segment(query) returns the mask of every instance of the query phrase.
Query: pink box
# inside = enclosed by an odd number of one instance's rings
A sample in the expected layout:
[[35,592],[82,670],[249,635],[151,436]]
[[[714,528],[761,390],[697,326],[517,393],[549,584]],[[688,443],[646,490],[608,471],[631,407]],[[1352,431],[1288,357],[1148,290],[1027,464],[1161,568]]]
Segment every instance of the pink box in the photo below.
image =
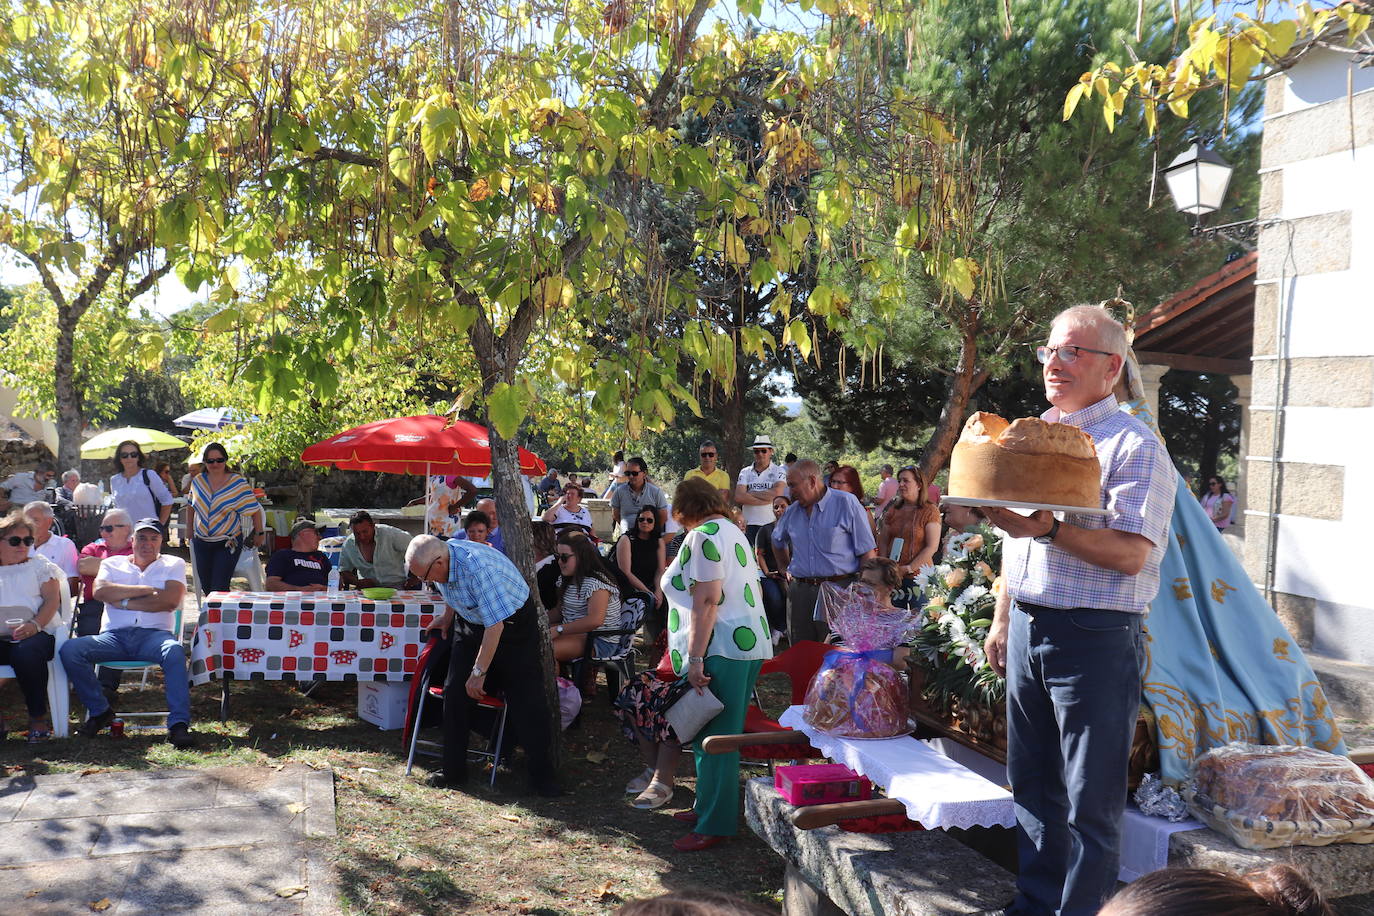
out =
[[803,806],[869,799],[871,795],[871,782],[844,765],[836,764],[821,765],[794,765],[778,767],[775,772],[775,787],[788,803],[798,807]]

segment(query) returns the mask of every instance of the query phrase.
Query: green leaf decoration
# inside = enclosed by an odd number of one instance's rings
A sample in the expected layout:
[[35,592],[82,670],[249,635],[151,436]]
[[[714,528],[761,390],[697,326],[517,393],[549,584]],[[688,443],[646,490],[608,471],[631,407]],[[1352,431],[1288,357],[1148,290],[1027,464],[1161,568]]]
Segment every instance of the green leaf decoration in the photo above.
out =
[[750,584],[746,584],[744,587],[744,597],[745,601],[751,608],[757,606],[757,602]]
[[714,562],[719,562],[722,557],[719,549],[715,542],[711,540],[705,540],[702,544],[702,552],[704,557],[708,560]]
[[668,628],[670,633],[678,633],[681,623],[681,616],[677,607],[670,607],[668,618]]
[[735,556],[742,568],[748,568],[748,553],[742,544],[735,544]]

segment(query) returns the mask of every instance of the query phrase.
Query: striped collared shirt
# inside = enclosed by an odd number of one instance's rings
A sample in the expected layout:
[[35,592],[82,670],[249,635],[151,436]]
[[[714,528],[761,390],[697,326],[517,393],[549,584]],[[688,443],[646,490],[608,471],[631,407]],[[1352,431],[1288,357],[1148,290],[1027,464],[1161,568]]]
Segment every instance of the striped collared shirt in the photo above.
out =
[[240,516],[260,508],[255,494],[242,475],[232,474],[219,490],[212,490],[207,474],[201,473],[192,480],[190,502],[194,510],[194,537],[203,540],[225,540],[239,535],[241,531]]
[[1062,415],[1055,407],[1042,415],[1043,420],[1076,426],[1093,436],[1101,469],[1101,498],[1108,517],[1066,514],[1065,521],[1086,529],[1108,528],[1142,535],[1153,544],[1141,573],[1131,576],[1087,563],[1052,545],[1042,545],[1029,538],[1006,538],[1003,542],[1003,568],[1012,598],[1052,608],[1091,608],[1143,614],[1158,591],[1160,562],[1164,554],[1174,505],[1176,474],[1162,443],[1147,425],[1119,408],[1113,395],[1079,411]]
[[437,585],[448,605],[465,620],[478,626],[487,626],[507,620],[523,606],[529,594],[529,586],[511,561],[493,546],[452,539],[447,542],[450,560],[448,581]]

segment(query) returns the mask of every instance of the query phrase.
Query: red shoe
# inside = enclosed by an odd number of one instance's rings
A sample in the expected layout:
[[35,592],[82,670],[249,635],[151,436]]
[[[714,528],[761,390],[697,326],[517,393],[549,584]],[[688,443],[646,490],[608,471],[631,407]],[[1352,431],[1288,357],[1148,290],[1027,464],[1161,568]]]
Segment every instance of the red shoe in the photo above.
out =
[[695,824],[698,819],[698,817],[694,809],[687,809],[682,811],[676,812],[671,815],[674,819],[687,823]]
[[673,845],[676,850],[683,852],[692,852],[705,850],[714,847],[722,842],[727,838],[720,836],[699,834],[692,832],[674,841]]

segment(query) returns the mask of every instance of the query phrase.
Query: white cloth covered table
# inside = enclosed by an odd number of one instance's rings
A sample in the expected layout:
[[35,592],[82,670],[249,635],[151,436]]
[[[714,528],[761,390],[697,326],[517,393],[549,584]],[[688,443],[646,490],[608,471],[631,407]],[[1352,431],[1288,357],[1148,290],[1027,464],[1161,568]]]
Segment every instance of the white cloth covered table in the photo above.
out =
[[[908,736],[885,740],[853,740],[825,735],[803,721],[801,706],[789,707],[779,721],[782,725],[802,731],[823,754],[866,776],[907,807],[907,816],[927,827],[1016,826],[1012,795],[996,781],[1005,782],[1005,766],[944,738],[921,741]],[[1124,817],[1119,880],[1128,883],[1168,865],[1169,836],[1176,832],[1205,829],[1205,825],[1190,818],[1176,823],[1144,814],[1128,802]]]
[[1011,793],[920,741],[908,736],[884,740],[853,740],[828,735],[805,723],[800,706],[792,706],[779,719],[780,724],[804,732],[814,746],[827,756],[866,776],[885,790],[885,794],[904,803],[909,818],[929,829],[957,827],[992,826],[1015,827],[1015,818]]

